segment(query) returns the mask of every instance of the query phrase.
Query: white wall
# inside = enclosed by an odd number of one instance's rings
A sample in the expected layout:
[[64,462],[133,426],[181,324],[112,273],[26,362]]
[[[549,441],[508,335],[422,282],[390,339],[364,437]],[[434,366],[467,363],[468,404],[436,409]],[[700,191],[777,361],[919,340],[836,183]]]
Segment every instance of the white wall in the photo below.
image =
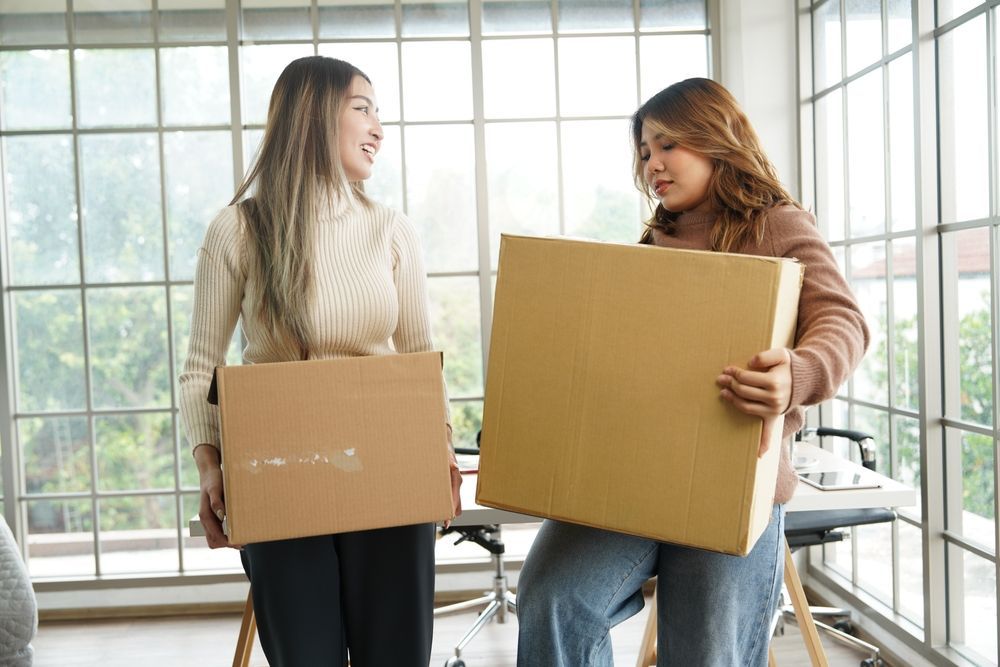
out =
[[798,190],[797,67],[795,23],[796,11],[794,0],[720,0],[720,25],[716,35],[721,49],[720,69],[722,82],[740,102],[761,138],[765,150],[777,169],[782,180],[793,196],[800,197]]

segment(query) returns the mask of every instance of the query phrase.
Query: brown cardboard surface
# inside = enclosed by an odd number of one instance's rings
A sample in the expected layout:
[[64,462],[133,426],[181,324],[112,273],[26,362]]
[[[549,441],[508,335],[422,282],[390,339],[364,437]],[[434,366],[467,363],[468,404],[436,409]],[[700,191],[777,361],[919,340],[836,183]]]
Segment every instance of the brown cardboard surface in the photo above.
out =
[[215,370],[220,409],[223,471],[227,510],[226,527],[231,542],[238,544],[436,521],[453,517],[446,440],[446,412],[440,352],[224,367]]
[[762,420],[741,413],[720,398],[715,379],[727,364],[744,365],[758,351],[792,344],[803,267],[791,260],[551,238],[502,236],[484,411],[477,499],[480,504],[579,523],[727,553],[746,554],[769,522],[780,447],[780,424],[766,456],[757,459]]

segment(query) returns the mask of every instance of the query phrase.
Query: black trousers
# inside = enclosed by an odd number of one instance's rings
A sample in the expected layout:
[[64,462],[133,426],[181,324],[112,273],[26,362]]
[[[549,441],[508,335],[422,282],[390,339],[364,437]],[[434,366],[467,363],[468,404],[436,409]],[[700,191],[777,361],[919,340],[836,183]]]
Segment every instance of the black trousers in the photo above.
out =
[[271,667],[346,667],[349,653],[352,667],[427,667],[430,659],[433,628],[434,566],[435,527],[432,523],[246,545],[242,555],[244,568],[250,581],[260,640]]

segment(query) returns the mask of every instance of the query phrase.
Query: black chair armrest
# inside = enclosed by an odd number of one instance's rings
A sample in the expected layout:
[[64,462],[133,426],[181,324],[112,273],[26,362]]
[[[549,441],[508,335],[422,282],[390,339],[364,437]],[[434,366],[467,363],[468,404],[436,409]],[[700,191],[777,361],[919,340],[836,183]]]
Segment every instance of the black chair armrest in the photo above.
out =
[[821,437],[829,436],[846,438],[856,443],[859,448],[862,466],[866,468],[875,471],[877,465],[876,458],[877,450],[874,441],[874,437],[867,433],[855,430],[826,427],[819,427],[814,429],[805,429],[804,432],[808,434],[814,434]]

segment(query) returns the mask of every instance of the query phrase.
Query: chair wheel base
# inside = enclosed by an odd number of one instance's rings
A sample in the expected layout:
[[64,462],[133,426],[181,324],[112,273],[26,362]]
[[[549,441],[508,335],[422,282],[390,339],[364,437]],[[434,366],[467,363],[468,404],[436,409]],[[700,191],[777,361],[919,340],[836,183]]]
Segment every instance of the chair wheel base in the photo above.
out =
[[461,658],[457,657],[452,657],[446,660],[444,667],[466,667],[466,663]]

